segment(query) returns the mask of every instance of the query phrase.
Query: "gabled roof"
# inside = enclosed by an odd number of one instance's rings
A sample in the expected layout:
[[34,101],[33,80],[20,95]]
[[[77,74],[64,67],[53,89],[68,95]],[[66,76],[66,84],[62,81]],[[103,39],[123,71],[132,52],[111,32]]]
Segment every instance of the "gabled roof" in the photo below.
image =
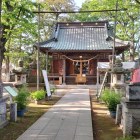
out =
[[[50,49],[50,51],[57,51],[61,52],[74,51],[93,51],[108,50],[112,50],[113,45],[113,41],[111,40],[108,41],[108,31],[109,31],[107,27],[108,22],[106,21],[99,21],[97,22],[81,22],[63,23],[61,22],[57,23],[56,29],[54,35],[50,40],[40,43],[40,50]],[[124,44],[120,44],[119,42],[118,46],[124,46]]]

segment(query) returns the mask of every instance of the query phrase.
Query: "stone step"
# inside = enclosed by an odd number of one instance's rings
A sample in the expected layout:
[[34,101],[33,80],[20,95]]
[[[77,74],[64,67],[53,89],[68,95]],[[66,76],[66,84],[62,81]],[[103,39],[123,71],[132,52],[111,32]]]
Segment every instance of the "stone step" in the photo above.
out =
[[97,88],[97,86],[95,85],[56,85],[55,87],[58,89],[92,89],[96,90]]

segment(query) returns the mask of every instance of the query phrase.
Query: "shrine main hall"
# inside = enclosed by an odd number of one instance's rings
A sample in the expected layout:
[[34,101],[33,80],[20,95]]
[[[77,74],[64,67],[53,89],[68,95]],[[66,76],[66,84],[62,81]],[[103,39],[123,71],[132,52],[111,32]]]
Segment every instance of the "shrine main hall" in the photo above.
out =
[[[114,43],[112,27],[111,29],[108,21],[98,21],[96,22],[68,22],[66,23],[62,22],[58,22],[50,39],[39,44],[39,48],[41,52],[46,54],[48,60],[50,57],[51,59],[50,63],[47,62],[46,67],[50,69],[48,73],[48,77],[51,77],[55,79],[55,77],[59,77],[59,80],[56,80],[56,84],[76,84],[81,83],[89,85],[92,84],[96,84],[97,70],[97,63],[100,62],[109,62],[108,56],[112,54],[113,46],[115,51],[115,55],[123,54],[125,50],[129,48],[129,44],[122,41],[118,39],[115,39],[115,43]],[[37,47],[37,44],[34,46]]]

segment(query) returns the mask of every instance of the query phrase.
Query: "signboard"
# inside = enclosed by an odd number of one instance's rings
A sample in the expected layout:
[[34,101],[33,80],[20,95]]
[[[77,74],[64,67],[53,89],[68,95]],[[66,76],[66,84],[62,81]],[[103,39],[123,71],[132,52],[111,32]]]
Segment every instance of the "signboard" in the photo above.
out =
[[11,87],[9,86],[5,86],[4,88],[10,95],[14,97],[17,96],[17,92]]
[[51,96],[50,86],[48,80],[48,78],[46,70],[42,70],[43,77],[44,79],[47,92],[47,96]]

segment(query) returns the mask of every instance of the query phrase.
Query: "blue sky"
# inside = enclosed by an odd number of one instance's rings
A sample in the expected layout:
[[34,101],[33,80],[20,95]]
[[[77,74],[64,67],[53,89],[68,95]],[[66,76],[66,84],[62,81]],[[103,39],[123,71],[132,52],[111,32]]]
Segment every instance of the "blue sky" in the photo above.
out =
[[[81,7],[82,3],[86,1],[84,0],[74,0],[77,6],[80,7]],[[31,0],[34,1],[38,1],[36,0]]]
[[81,7],[82,3],[86,1],[84,0],[74,0],[77,6]]

